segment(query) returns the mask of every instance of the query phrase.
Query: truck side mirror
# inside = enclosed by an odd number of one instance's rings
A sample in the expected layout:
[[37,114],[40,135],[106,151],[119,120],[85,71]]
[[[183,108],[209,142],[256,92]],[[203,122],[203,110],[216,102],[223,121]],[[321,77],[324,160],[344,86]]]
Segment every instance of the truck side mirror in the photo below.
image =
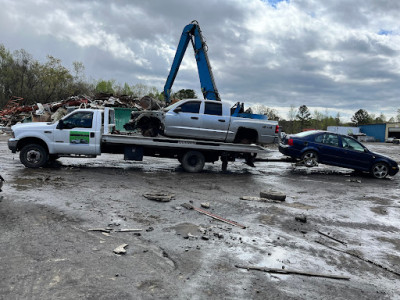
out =
[[182,108],[180,107],[176,107],[178,108],[174,109],[174,112],[177,113],[181,112],[182,110]]
[[56,128],[62,130],[64,127],[64,123],[62,119],[60,120],[59,121],[59,122]]

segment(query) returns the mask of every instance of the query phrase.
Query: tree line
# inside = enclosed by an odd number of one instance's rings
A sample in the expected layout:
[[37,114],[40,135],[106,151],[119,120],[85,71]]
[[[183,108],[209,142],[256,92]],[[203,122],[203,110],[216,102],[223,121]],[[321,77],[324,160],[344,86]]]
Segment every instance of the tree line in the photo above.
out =
[[[74,95],[85,95],[93,97],[97,94],[103,93],[116,96],[126,95],[127,96],[140,98],[147,95],[160,100],[164,100],[163,93],[158,91],[156,87],[139,83],[132,85],[125,83],[122,85],[113,80],[103,80],[103,79],[91,81],[87,80],[84,73],[84,65],[80,62],[73,62],[71,70],[62,65],[61,60],[49,55],[43,63],[36,60],[29,53],[22,49],[12,52],[7,49],[4,45],[0,44],[0,110],[5,105],[12,96],[23,97],[21,105],[31,105],[37,103],[46,103],[59,101]],[[194,91],[189,89],[184,89],[172,94],[172,97],[177,99],[192,98],[197,97]]]
[[[106,80],[102,79],[91,81],[87,80],[84,73],[84,65],[80,62],[73,62],[71,70],[62,65],[61,60],[49,55],[44,63],[37,61],[29,53],[22,49],[12,52],[7,49],[0,43],[0,110],[12,96],[23,97],[22,105],[31,105],[37,103],[48,103],[62,100],[74,95],[87,95],[92,97],[100,93],[118,96],[126,95],[140,98],[146,95],[164,101],[163,93],[153,86],[149,86],[139,83],[132,85],[126,83],[122,85],[113,80]],[[378,116],[368,113],[365,109],[360,109],[351,117],[351,122],[345,123],[341,122],[341,117],[338,112],[334,118],[326,112],[322,113],[316,109],[312,113],[306,105],[302,105],[297,109],[292,105],[289,110],[286,119],[279,116],[276,110],[262,105],[256,105],[251,108],[254,113],[267,115],[269,119],[278,120],[286,132],[293,133],[308,129],[325,129],[329,126],[356,126],[364,124],[391,122],[400,122],[400,109],[397,110],[397,116],[389,119],[382,113]],[[196,93],[190,89],[183,89],[171,94],[173,98],[182,99],[197,98]]]

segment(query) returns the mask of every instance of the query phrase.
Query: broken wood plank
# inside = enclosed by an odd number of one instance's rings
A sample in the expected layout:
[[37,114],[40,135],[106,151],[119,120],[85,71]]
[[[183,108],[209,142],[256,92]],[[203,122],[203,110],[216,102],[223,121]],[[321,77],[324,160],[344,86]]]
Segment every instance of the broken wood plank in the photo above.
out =
[[282,203],[282,201],[277,200],[273,200],[266,198],[250,196],[244,196],[240,197],[241,200],[252,201],[268,202],[275,203]]
[[235,265],[235,267],[243,269],[260,271],[270,273],[285,274],[289,275],[291,274],[295,275],[299,275],[315,277],[320,277],[333,279],[344,280],[350,280],[350,277],[338,275],[334,275],[318,273],[302,271],[283,269],[269,268],[265,267],[247,266]]
[[400,273],[396,271],[390,269],[380,264],[365,258],[355,253],[352,253],[352,252],[340,249],[327,245],[320,241],[315,241],[315,242],[328,248],[332,250],[347,254],[351,256],[355,257],[363,261],[374,265],[387,271],[396,275],[400,276]]
[[110,228],[91,228],[93,229],[88,229],[88,231],[95,231],[109,233],[113,230]]
[[180,205],[190,210],[191,209],[206,215],[212,218],[228,224],[240,227],[240,228],[244,229],[247,227],[234,221],[229,220],[211,213],[202,209],[194,207],[194,206],[188,203],[184,203]]
[[318,233],[322,235],[335,241],[347,246],[347,243],[342,241],[330,236],[331,235],[329,235],[317,230],[317,234]]

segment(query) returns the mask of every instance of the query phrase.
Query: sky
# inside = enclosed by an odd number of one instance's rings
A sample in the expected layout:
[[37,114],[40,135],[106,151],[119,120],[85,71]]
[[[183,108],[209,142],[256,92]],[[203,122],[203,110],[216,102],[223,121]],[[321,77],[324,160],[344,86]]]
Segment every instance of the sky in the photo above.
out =
[[[88,80],[113,79],[122,84],[126,82],[131,85],[139,83],[153,86],[162,91],[167,78],[183,28],[193,20],[198,21],[208,46],[208,54],[214,74],[216,84],[222,99],[233,103],[239,101],[249,106],[260,104],[276,109],[281,117],[286,118],[289,108],[304,105],[312,112],[316,110],[334,116],[339,112],[343,121],[348,121],[360,107],[377,115],[383,112],[388,118],[395,115],[400,103],[400,0],[337,0],[333,1],[307,0],[165,0],[95,1],[75,0],[63,1],[51,0],[0,0],[0,43],[11,51],[26,49],[36,60],[45,61],[48,54],[62,60],[62,64],[72,70],[72,62],[77,61],[84,63],[86,76]],[[180,89],[193,89],[201,96],[199,79],[193,49],[188,49],[173,87],[174,92]]]

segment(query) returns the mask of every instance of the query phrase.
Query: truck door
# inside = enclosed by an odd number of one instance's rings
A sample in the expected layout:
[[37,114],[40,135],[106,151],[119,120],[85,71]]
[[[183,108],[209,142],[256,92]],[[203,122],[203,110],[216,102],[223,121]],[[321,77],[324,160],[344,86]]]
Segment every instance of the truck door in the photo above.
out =
[[77,111],[59,122],[54,132],[54,147],[55,153],[66,154],[73,154],[96,155],[100,149],[99,145],[100,143],[100,129],[96,129],[96,122],[94,112],[86,111]]
[[211,102],[205,102],[204,114],[201,117],[201,126],[200,130],[205,139],[211,140],[224,141],[226,137],[229,126],[230,116],[229,112],[223,113],[223,108],[222,103],[215,101]]
[[200,112],[201,101],[188,101],[175,108],[173,111],[168,111],[165,118],[165,134],[168,136],[184,137],[201,138],[198,131],[201,125]]

